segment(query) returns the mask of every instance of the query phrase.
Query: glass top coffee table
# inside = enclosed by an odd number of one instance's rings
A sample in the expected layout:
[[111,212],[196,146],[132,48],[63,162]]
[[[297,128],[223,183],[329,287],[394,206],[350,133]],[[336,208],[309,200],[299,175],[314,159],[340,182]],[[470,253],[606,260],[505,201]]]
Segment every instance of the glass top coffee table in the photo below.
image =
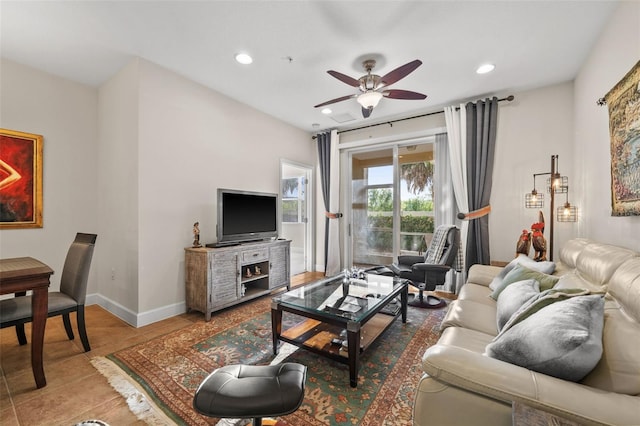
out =
[[[356,388],[360,363],[360,356],[393,322],[399,315],[406,324],[407,315],[408,281],[399,278],[368,274],[365,279],[351,279],[349,285],[343,285],[343,276],[332,277],[299,287],[272,298],[271,310],[274,354],[278,354],[278,340],[283,341],[349,365],[350,386]],[[308,319],[286,330],[282,330],[282,317],[284,310]],[[396,301],[399,295],[400,302]]]

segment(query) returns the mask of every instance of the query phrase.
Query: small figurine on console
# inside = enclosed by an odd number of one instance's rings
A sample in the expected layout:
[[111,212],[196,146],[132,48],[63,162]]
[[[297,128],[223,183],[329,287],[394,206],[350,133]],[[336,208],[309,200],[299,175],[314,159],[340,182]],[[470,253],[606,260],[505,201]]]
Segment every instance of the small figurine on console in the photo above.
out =
[[194,238],[193,243],[193,247],[196,248],[202,247],[200,243],[199,244],[200,233],[199,226],[199,222],[195,222],[193,226],[193,232]]
[[528,256],[530,251],[531,245],[531,234],[528,230],[524,229],[518,240],[516,247],[516,258],[520,254],[524,254]]
[[246,272],[245,278],[246,276],[246,278],[250,278],[254,275],[252,275],[250,267],[247,267]]
[[256,265],[255,268],[255,275],[260,275],[261,273],[261,269],[260,267]]

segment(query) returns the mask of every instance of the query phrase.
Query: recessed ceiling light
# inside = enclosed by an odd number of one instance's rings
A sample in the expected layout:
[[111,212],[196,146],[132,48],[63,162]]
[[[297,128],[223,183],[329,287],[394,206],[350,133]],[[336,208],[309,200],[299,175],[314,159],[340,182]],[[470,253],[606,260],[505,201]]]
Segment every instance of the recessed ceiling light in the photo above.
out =
[[333,113],[331,112],[333,111],[329,108],[323,108],[321,112],[326,115]]
[[483,64],[477,68],[476,73],[481,74],[489,73],[495,69],[495,65],[493,64]]
[[236,61],[241,64],[247,65],[252,63],[253,61],[252,57],[245,53],[240,53],[235,56]]

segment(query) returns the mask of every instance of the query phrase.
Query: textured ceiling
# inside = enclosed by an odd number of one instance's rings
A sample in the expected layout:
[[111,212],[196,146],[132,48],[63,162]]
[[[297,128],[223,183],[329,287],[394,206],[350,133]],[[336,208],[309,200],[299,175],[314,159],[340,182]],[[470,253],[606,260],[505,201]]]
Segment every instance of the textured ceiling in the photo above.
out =
[[[495,94],[501,95],[572,80],[585,60],[593,44],[616,5],[613,1],[228,1],[2,1],[0,5],[0,52],[3,57],[88,85],[99,86],[135,57],[140,57],[164,67],[304,130],[311,131],[329,128],[349,128],[409,115],[439,110],[444,105]],[[328,75],[326,70],[335,70],[355,78],[365,74],[360,62],[367,57],[378,58],[377,74],[382,75],[414,59],[420,59],[424,64],[390,88],[415,91],[427,94],[427,99],[418,101],[383,99],[368,119],[363,119],[358,104],[352,99],[332,105],[333,114],[326,116],[312,106],[331,99],[357,93],[355,89]],[[233,60],[239,51],[249,52],[254,58],[253,64],[244,67]],[[496,71],[485,75],[476,75],[475,68],[485,62],[495,63]]]

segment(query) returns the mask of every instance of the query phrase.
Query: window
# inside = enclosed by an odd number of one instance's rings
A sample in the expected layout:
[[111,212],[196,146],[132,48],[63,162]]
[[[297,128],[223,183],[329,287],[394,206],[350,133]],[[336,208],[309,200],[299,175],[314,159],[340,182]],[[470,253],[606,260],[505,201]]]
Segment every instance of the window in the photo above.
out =
[[288,223],[301,223],[305,221],[306,215],[304,197],[306,189],[306,180],[303,178],[290,178],[282,180],[282,221]]

